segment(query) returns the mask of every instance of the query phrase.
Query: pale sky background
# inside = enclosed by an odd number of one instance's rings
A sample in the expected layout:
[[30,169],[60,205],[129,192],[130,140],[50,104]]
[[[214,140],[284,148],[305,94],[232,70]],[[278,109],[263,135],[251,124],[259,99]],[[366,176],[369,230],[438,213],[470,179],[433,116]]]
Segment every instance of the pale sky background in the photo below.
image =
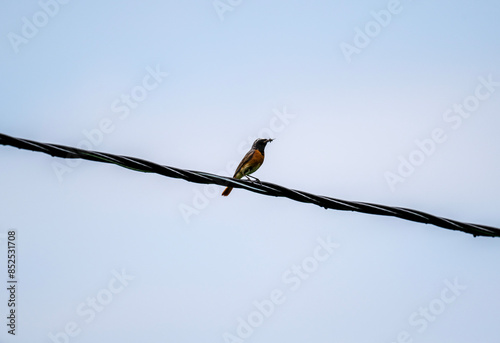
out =
[[[257,136],[277,138],[266,149],[266,162],[255,175],[262,180],[305,191],[345,199],[412,208],[458,220],[500,227],[499,206],[500,46],[498,41],[500,6],[497,1],[238,1],[220,0],[233,10],[218,14],[211,1],[70,1],[66,4],[44,1],[4,2],[0,16],[1,132],[17,137],[72,146],[83,144],[95,150],[138,157],[171,166],[229,175]],[[222,186],[205,186],[88,161],[69,168],[67,160],[0,145],[0,286],[0,316],[7,317],[6,232],[17,229],[17,337],[9,336],[5,318],[0,330],[1,342],[309,342],[334,343],[449,342],[497,342],[500,313],[500,238],[483,238],[395,218],[329,210],[280,198],[267,197],[237,189],[227,198],[221,198]],[[412,158],[420,164],[391,189],[384,175],[397,172],[402,160]],[[369,29],[368,43],[347,59],[341,48]],[[434,130],[441,130],[441,141],[425,156],[415,141],[427,143]],[[466,102],[468,115],[458,126],[456,105]],[[123,97],[132,95],[137,101],[125,113]],[[320,242],[335,242],[330,255]],[[59,178],[53,167],[68,168]],[[159,82],[148,75],[157,68]],[[490,90],[481,84],[490,79]]]

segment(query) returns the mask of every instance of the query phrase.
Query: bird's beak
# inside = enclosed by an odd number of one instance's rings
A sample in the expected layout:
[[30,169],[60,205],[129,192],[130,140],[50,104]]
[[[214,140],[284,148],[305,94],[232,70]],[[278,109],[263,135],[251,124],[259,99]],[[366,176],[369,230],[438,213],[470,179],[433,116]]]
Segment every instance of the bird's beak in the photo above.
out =
[[267,139],[267,143],[269,143],[273,141],[275,139]]

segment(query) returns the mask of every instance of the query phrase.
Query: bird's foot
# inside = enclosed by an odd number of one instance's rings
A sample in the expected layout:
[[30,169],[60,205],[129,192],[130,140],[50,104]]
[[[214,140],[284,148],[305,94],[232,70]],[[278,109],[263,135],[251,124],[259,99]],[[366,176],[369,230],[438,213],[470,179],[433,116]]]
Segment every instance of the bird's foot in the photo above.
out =
[[261,186],[262,184],[262,182],[257,178],[252,176],[246,175],[246,177],[247,177],[249,181],[254,182],[258,182]]

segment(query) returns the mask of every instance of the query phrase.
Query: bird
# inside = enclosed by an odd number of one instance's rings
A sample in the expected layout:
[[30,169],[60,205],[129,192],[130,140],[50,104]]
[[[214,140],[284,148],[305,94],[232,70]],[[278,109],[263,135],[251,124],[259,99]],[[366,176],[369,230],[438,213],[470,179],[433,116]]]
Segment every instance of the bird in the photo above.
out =
[[[264,150],[267,144],[273,141],[275,139],[266,139],[258,138],[253,144],[251,148],[244,157],[236,169],[233,178],[240,179],[244,176],[250,178],[249,174],[254,173],[262,164],[264,160]],[[222,196],[228,196],[234,187],[229,186],[223,191]],[[253,177],[252,178],[260,182],[257,178]]]

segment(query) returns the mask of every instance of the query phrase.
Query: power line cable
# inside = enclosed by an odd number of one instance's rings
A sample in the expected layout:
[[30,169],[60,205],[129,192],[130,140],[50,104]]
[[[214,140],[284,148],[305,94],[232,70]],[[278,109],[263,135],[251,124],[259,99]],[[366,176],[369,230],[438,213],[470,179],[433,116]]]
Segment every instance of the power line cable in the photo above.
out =
[[301,202],[314,204],[326,209],[330,209],[359,212],[369,214],[391,216],[411,221],[429,224],[448,229],[460,231],[478,236],[500,237],[500,229],[484,225],[465,223],[441,217],[410,209],[362,202],[349,201],[322,196],[288,188],[268,182],[259,183],[231,178],[208,173],[160,165],[152,162],[137,158],[81,149],[55,144],[50,144],[12,137],[0,133],[0,144],[27,150],[42,152],[55,157],[74,159],[78,158],[93,161],[113,164],[137,171],[157,174],[169,177],[183,179],[190,182],[205,184],[216,184],[222,186],[230,186],[269,196],[284,197]]

